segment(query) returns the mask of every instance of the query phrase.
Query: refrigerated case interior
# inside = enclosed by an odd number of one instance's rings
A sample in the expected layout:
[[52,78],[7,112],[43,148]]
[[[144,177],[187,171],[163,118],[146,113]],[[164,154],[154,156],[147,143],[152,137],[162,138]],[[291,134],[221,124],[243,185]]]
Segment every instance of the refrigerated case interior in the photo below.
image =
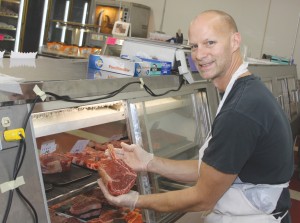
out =
[[74,58],[87,58],[92,53],[100,53],[106,42],[108,37],[113,37],[112,30],[115,22],[120,21],[130,23],[130,32],[132,36],[146,38],[148,33],[148,26],[150,14],[150,8],[144,5],[129,2],[104,0],[99,1],[95,0],[49,0],[49,3],[44,7],[47,7],[47,15],[44,15],[46,19],[45,30],[44,35],[41,35],[39,50],[42,54],[52,56]]
[[98,30],[99,26],[98,25],[90,24],[88,22],[89,13],[91,5],[92,0],[81,1],[83,0],[50,0],[48,4],[44,7],[48,7],[47,14],[46,18],[47,18],[45,29],[45,35],[40,48],[41,53],[58,57],[77,58],[87,58],[90,53],[94,53],[101,50],[101,48],[96,46],[90,47],[86,45],[86,37],[88,32],[94,31]]
[[24,29],[25,19],[27,8],[27,0],[2,0],[0,3],[0,51],[5,51],[5,54],[10,54],[11,51],[17,51],[21,48],[22,44],[22,38],[24,34]]
[[[211,115],[209,111],[207,93],[206,89],[199,89],[197,92],[159,99],[149,99],[144,101],[138,100],[128,100],[128,107],[131,119],[131,123],[136,123],[132,126],[133,138],[133,142],[140,145],[149,152],[161,157],[169,158],[179,160],[194,159],[198,159],[199,147],[204,141],[210,129]],[[149,173],[148,175],[142,175],[138,185],[143,194],[162,193],[168,191],[181,189],[190,185],[188,184],[174,182],[156,174]],[[180,217],[183,213],[162,213],[146,210],[145,213],[146,222],[172,222]]]
[[140,4],[131,2],[123,1],[97,0],[92,1],[93,6],[90,11],[89,18],[89,23],[96,25],[100,25],[100,28],[96,31],[89,32],[87,35],[86,44],[90,46],[100,46],[103,48],[106,42],[107,38],[112,37],[116,37],[112,33],[113,27],[115,22],[118,21],[130,23],[129,33],[132,35],[128,35],[134,37],[147,38],[149,21],[151,8],[145,5]]
[[[107,103],[75,107],[63,109],[35,113],[32,115],[33,125],[35,132],[38,150],[41,151],[43,147],[53,142],[56,146],[56,152],[64,154],[70,153],[76,143],[81,140],[89,140],[88,147],[95,148],[100,145],[104,145],[108,143],[115,143],[119,141],[141,143],[146,150],[160,156],[177,159],[197,159],[199,146],[208,133],[211,119],[208,105],[206,89],[203,89],[196,93],[180,94],[157,99],[149,98],[145,101],[135,100],[118,101]],[[73,216],[68,208],[62,208],[61,202],[83,194],[95,188],[98,175],[90,165],[83,164],[83,167],[90,170],[91,172],[79,169],[76,163],[74,168],[72,165],[72,171],[76,171],[76,175],[59,175],[55,177],[43,175],[44,184],[49,186],[50,183],[52,188],[46,191],[46,195],[49,207],[54,208],[57,212]],[[149,175],[151,191],[148,192],[153,193],[183,188],[187,185],[172,182],[162,178],[159,175]],[[180,217],[183,213],[171,214],[152,213],[146,212],[144,216],[146,222],[163,222]],[[147,193],[147,186],[144,180],[139,180],[140,184],[137,184],[135,189],[139,189],[143,193]],[[114,210],[116,208],[104,205],[105,210]],[[130,111],[126,112],[126,106]],[[133,131],[135,136],[131,135]],[[140,134],[141,138],[137,137]],[[81,220],[88,220],[84,218]]]

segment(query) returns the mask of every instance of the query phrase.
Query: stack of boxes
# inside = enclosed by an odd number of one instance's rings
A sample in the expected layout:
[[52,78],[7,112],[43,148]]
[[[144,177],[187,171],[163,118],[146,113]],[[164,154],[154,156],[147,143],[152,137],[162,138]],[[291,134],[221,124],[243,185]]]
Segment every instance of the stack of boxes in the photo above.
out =
[[111,56],[101,55],[97,55],[91,54],[89,57],[89,61],[88,65],[90,74],[93,69],[96,73],[100,70],[108,71],[128,76],[136,77],[147,76],[167,75],[171,74],[171,70],[172,66],[171,62],[136,57],[131,60],[128,60],[117,57]]

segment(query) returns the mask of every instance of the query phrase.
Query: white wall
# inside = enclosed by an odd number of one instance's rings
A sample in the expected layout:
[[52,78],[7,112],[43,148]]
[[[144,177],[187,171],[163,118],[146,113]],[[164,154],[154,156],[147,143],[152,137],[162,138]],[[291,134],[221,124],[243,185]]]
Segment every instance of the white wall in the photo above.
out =
[[[129,1],[147,5],[152,9],[149,27],[149,32],[159,31],[162,23],[162,31],[170,35],[175,35],[179,27],[187,40],[187,32],[190,21],[200,12],[209,9],[217,9],[225,11],[232,15],[235,20],[242,35],[244,45],[247,45],[250,56],[256,58],[261,58],[263,53],[289,58],[291,56],[296,34],[296,30],[300,9],[300,0],[250,0],[252,1],[239,0],[166,0],[166,8],[163,22],[162,20],[164,0],[127,0]],[[296,41],[294,57],[294,62],[299,64],[297,68],[298,72],[300,78],[300,29]]]

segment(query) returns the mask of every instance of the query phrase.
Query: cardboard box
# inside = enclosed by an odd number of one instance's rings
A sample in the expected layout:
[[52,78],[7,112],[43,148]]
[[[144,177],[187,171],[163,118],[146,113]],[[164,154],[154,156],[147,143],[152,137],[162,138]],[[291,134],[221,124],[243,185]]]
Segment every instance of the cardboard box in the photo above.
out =
[[167,61],[163,61],[150,59],[137,57],[137,58],[133,59],[135,60],[135,69],[134,76],[138,77],[139,76],[148,76],[163,75],[167,75],[171,74],[172,63]]
[[127,78],[128,76],[119,73],[115,73],[103,70],[96,69],[90,68],[88,68],[87,77],[87,79],[106,79],[123,78]]
[[135,63],[131,61],[117,57],[112,56],[98,55],[92,54],[89,56],[89,60],[88,67],[94,69],[109,71],[111,72],[118,73],[129,76],[134,76],[135,67]]
[[131,38],[133,39],[125,39],[122,46],[120,57],[125,59],[129,59],[130,60],[137,56],[139,56],[145,58],[155,58],[162,61],[168,61],[172,63],[172,67],[174,67],[175,63],[175,54],[176,50],[180,47],[175,44],[172,44],[160,41],[156,41],[145,39],[137,39]]

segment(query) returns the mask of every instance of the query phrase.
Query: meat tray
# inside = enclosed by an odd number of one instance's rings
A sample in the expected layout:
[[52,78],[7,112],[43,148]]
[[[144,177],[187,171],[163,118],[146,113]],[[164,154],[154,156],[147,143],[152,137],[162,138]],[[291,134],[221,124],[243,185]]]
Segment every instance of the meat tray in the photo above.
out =
[[47,192],[53,189],[53,188],[52,184],[46,183],[44,183],[45,191]]
[[76,165],[71,165],[71,169],[68,171],[60,173],[48,174],[43,174],[43,179],[44,183],[52,184],[55,186],[62,186],[81,180],[91,176],[93,172],[87,169],[80,167]]

